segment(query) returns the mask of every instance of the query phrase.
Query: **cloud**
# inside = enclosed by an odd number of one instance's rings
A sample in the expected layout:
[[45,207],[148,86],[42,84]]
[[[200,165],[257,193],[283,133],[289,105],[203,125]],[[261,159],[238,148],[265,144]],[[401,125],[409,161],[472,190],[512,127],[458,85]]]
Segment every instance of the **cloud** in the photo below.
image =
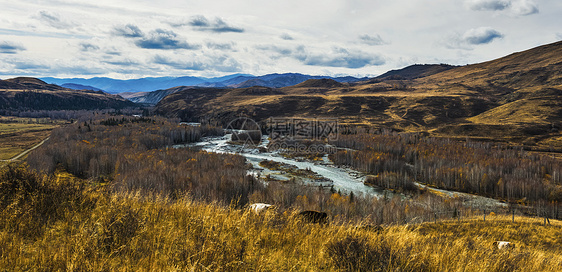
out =
[[234,49],[235,44],[234,42],[228,43],[223,43],[207,42],[206,44],[207,48],[212,49],[220,50],[225,51],[236,51],[235,47]]
[[473,46],[487,44],[497,39],[500,39],[504,37],[502,33],[489,27],[481,27],[467,30],[464,34],[460,35],[456,35],[449,38],[449,40],[445,42],[445,46],[451,49],[457,49],[472,50]]
[[373,46],[377,45],[381,45],[388,44],[379,36],[381,35],[376,34],[375,36],[365,35],[363,35],[359,36],[360,41],[365,44],[369,45],[373,45]]
[[538,5],[535,1],[531,0],[521,0],[517,1],[512,1],[511,11],[513,14],[522,16],[529,15],[537,13],[539,13]]
[[556,37],[558,40],[562,40],[562,33],[556,33]]
[[377,66],[385,64],[385,59],[381,56],[377,54],[372,54],[357,50],[354,51],[339,47],[334,47],[330,53],[311,53],[305,46],[301,45],[295,48],[281,47],[274,45],[262,45],[260,46],[256,46],[256,49],[261,50],[268,51],[276,53],[273,59],[284,57],[289,57],[297,60],[306,65],[315,66],[340,67],[353,69],[362,68],[369,65],[373,65]]
[[139,62],[129,59],[125,59],[123,60],[117,60],[103,61],[101,62],[117,66],[127,66],[125,67],[134,66],[138,66],[139,64]]
[[148,49],[163,49],[167,50],[172,49],[198,49],[202,46],[194,44],[190,44],[177,38],[177,34],[172,31],[170,31],[159,29],[155,29],[157,30],[152,31],[141,39],[135,42],[138,47]]
[[317,66],[340,67],[355,69],[371,65],[378,66],[385,64],[385,60],[382,56],[375,54],[371,54],[360,51],[350,51],[344,48],[335,47],[330,54],[311,54],[301,55],[296,58],[300,60],[306,65]]
[[286,40],[294,40],[294,38],[288,34],[287,33],[283,33],[280,37],[281,39]]
[[0,53],[7,54],[15,54],[19,51],[23,51],[27,49],[23,46],[24,45],[13,43],[14,42],[2,41],[4,42],[0,42]]
[[301,54],[304,49],[304,46],[300,46],[295,49],[294,48],[286,47],[282,47],[275,45],[259,45],[254,47],[256,48],[256,49],[264,51],[268,51],[273,52],[277,54],[278,55],[273,58],[278,58],[284,56],[291,56],[294,54]]
[[44,10],[41,10],[35,17],[35,18],[48,25],[55,28],[60,29],[68,29],[73,28],[79,24],[72,22],[68,22],[62,19],[61,19],[60,15],[56,13],[52,13]]
[[493,10],[495,11],[508,9],[511,4],[511,2],[507,0],[468,0],[466,3],[469,8],[473,10]]
[[114,27],[112,34],[116,36],[120,36],[130,38],[136,38],[143,37],[144,35],[140,29],[136,26],[131,24],[126,24],[128,25]]
[[152,61],[155,63],[163,65],[182,70],[208,71],[233,72],[238,72],[242,70],[240,63],[233,59],[225,55],[209,56],[192,56],[190,60],[186,60],[185,56],[179,57],[170,58],[170,57],[159,55],[155,55]]
[[512,15],[519,16],[524,16],[534,14],[539,12],[538,5],[534,0],[466,0],[465,4],[469,8],[473,10],[482,11],[502,11]]
[[80,43],[79,45],[80,51],[85,52],[92,51],[96,51],[100,49],[100,47],[96,45],[89,43]]
[[191,18],[191,19],[187,24],[191,26],[198,31],[203,31],[219,33],[232,32],[241,33],[245,31],[244,29],[228,25],[227,23],[220,18],[217,17],[213,22],[209,21],[205,16],[199,15]]
[[171,59],[171,58],[160,55],[155,55],[152,61],[155,62],[153,63],[169,66],[176,69],[201,71],[206,69],[206,67],[203,63],[195,61],[182,61],[175,59]]
[[469,44],[476,45],[483,44],[487,44],[498,38],[503,38],[503,34],[489,27],[480,27],[482,28],[471,29],[464,33],[462,37],[462,40]]

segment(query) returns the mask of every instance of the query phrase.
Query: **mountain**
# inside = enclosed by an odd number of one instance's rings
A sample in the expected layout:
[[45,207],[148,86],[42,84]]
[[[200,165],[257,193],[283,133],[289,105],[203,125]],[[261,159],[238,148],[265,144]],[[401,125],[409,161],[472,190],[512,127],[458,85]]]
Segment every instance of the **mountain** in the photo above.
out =
[[54,84],[61,85],[70,83],[96,87],[111,93],[130,92],[153,91],[153,90],[162,89],[185,85],[195,85],[206,82],[204,79],[196,77],[151,77],[127,80],[111,79],[112,78],[99,77],[87,79],[78,78],[62,79],[46,77],[48,78],[41,78],[46,82]]
[[68,89],[81,90],[88,90],[99,91],[103,91],[102,89],[96,88],[95,87],[78,84],[72,83],[64,83],[66,84],[62,84],[61,87],[68,88]]
[[[262,76],[235,75],[212,79],[207,79],[214,82],[207,82],[192,87],[223,88],[247,88],[257,86],[273,88],[278,88],[296,85],[311,79],[328,79],[337,83],[340,82],[356,82],[365,79],[361,79],[349,76],[345,77],[339,77],[335,78],[322,76],[313,76],[294,73],[286,73],[284,74],[270,74]],[[188,85],[180,85],[175,87],[132,95],[134,94],[125,93],[124,97],[136,103],[140,103],[154,105],[160,101],[164,97],[181,89],[180,87],[190,86]]]
[[351,84],[315,79],[291,86],[279,88],[274,92],[256,92],[245,89],[223,89],[211,97],[205,95],[206,90],[180,90],[163,98],[155,107],[156,112],[186,120],[193,120],[214,118],[223,122],[234,116],[247,116],[258,121],[264,121],[271,117],[338,118],[340,123],[392,129],[398,131],[417,132],[435,136],[454,137],[501,141],[546,149],[551,148],[562,150],[562,50],[562,41],[512,54],[492,61],[463,66],[437,65],[415,65],[387,73],[376,78]]
[[43,81],[53,84],[70,86],[69,88],[77,89],[87,85],[86,89],[98,88],[95,90],[104,90],[110,93],[135,92],[148,92],[158,90],[163,90],[175,87],[182,86],[215,87],[219,87],[240,88],[256,86],[272,87],[276,88],[290,86],[303,82],[309,79],[331,78],[339,82],[355,82],[361,80],[357,78],[348,76],[335,78],[324,76],[313,76],[294,73],[287,73],[283,74],[272,74],[260,76],[256,76],[244,74],[236,74],[220,77],[211,78],[197,77],[151,77],[127,80],[122,80],[100,77],[87,79],[79,78],[54,78],[50,77],[42,78]]
[[456,67],[458,66],[454,66],[445,64],[416,64],[404,68],[396,70],[392,70],[383,74],[379,76],[375,77],[375,79],[414,79],[428,76],[442,72]]
[[47,83],[39,79],[25,77],[13,78],[15,79],[0,80],[0,109],[5,110],[27,111],[28,110],[83,110],[133,107],[135,104],[119,96],[105,93],[101,91],[83,90],[77,90],[66,88],[56,85]]

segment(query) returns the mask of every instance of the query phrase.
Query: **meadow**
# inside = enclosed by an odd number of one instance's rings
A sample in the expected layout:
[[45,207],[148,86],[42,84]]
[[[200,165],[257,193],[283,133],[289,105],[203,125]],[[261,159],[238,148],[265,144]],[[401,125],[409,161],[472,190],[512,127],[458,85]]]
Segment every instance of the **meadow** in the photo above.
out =
[[49,136],[50,132],[61,124],[61,121],[55,121],[45,118],[34,118],[12,117],[0,116],[0,160],[7,160],[12,158],[37,144]]

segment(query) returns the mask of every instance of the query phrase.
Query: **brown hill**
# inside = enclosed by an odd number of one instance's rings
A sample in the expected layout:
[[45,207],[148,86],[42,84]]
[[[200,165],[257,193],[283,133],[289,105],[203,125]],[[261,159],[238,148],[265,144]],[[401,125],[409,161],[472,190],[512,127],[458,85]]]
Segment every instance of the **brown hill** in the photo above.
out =
[[[438,136],[457,137],[468,137],[490,140],[500,140],[538,146],[562,148],[562,136],[559,131],[562,127],[562,41],[509,55],[502,58],[482,63],[459,67],[445,66],[422,66],[403,72],[410,76],[389,76],[351,85],[336,84],[327,80],[310,80],[294,86],[282,88],[280,92],[246,93],[239,91],[224,89],[205,99],[190,99],[180,92],[165,98],[156,106],[157,112],[186,119],[217,118],[225,121],[232,116],[246,115],[257,120],[264,120],[272,116],[301,117],[309,118],[322,117],[338,117],[340,122],[390,128],[402,131],[423,132]],[[207,90],[198,90],[190,96],[199,96]]]
[[97,109],[116,108],[133,107],[135,104],[122,98],[122,97],[105,93],[101,91],[88,91],[84,90],[80,91],[61,87],[53,84],[48,84],[36,78],[21,77],[13,79],[0,80],[0,109],[5,110],[17,111],[40,110],[68,110]]

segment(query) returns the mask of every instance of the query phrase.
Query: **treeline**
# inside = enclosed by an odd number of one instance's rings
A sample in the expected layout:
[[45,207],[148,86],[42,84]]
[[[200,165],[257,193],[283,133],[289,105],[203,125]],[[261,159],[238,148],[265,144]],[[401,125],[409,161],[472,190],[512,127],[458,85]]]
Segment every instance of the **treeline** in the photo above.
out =
[[103,109],[94,111],[88,110],[22,110],[4,109],[0,109],[0,115],[5,116],[9,116],[29,118],[47,118],[57,120],[65,120],[69,121],[74,120],[83,121],[87,121],[93,118],[101,118],[99,117],[94,117],[91,115],[98,116],[103,116],[108,114],[113,115],[126,115],[130,116],[135,115],[141,115],[146,116],[150,114],[149,110],[145,109],[131,108],[124,109]]
[[204,135],[223,135],[222,128],[206,126],[197,127],[185,126],[170,122],[162,118],[149,118],[121,117],[116,126],[112,125],[117,118],[107,117],[96,120],[93,119],[53,130],[50,139],[47,143],[30,154],[28,158],[28,163],[33,169],[50,174],[54,172],[58,165],[67,171],[81,178],[91,178],[111,176],[114,172],[118,160],[128,153],[138,153],[153,149],[164,148],[176,144],[196,142]]
[[328,188],[311,187],[291,182],[285,183],[272,181],[267,183],[247,174],[249,167],[244,157],[232,154],[218,154],[187,148],[170,148],[175,144],[198,141],[203,135],[222,135],[222,128],[204,126],[198,127],[186,126],[161,118],[134,119],[129,117],[106,116],[105,118],[76,123],[53,131],[50,140],[29,155],[28,162],[30,168],[48,175],[60,170],[71,173],[83,179],[88,179],[94,184],[107,184],[110,192],[142,192],[162,194],[173,199],[186,193],[198,201],[213,202],[242,207],[248,203],[260,202],[273,204],[282,210],[290,209],[305,210],[320,210],[328,212],[334,220],[343,222],[347,220],[365,221],[380,224],[402,223],[421,218],[432,219],[428,215],[438,212],[462,209],[461,200],[448,200],[432,194],[421,192],[405,200],[399,195],[389,194],[385,197],[378,198],[350,194],[346,192],[337,192]]
[[494,144],[468,141],[464,142],[384,131],[376,133],[362,133],[342,135],[332,144],[344,148],[329,157],[338,165],[346,165],[373,175],[370,181],[383,183],[390,180],[396,185],[409,187],[415,181],[439,188],[476,194],[508,200],[514,202],[533,203],[539,201],[562,202],[562,162],[547,156],[534,155],[516,148],[507,148]]

